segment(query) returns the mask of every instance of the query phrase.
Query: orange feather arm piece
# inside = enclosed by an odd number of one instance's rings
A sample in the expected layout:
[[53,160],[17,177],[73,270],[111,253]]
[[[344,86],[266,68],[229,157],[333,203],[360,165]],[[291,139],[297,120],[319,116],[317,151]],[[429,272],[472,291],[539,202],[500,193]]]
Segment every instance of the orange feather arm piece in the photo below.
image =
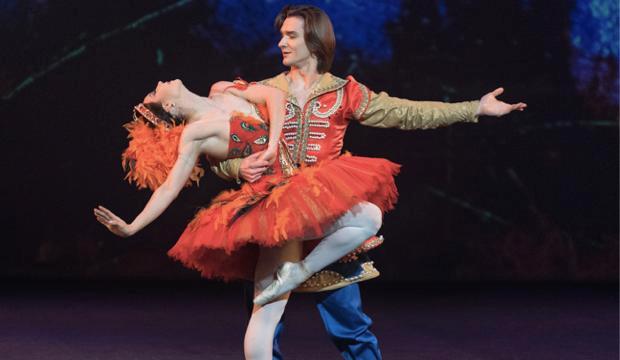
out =
[[[124,125],[128,132],[129,145],[122,155],[122,165],[126,172],[125,179],[134,184],[140,189],[148,188],[154,191],[165,181],[178,156],[178,146],[184,125],[168,127],[162,124],[152,127],[141,121],[134,121]],[[185,186],[190,186],[192,182],[199,183],[200,178],[204,175],[204,171],[197,162],[194,167]]]

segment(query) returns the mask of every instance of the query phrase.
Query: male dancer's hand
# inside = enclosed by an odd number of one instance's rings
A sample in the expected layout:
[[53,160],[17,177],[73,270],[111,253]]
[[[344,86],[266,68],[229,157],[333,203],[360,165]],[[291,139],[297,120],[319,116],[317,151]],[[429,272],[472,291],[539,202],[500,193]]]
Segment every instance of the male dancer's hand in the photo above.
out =
[[267,169],[269,166],[269,162],[261,159],[261,155],[263,155],[263,151],[261,151],[250,155],[242,160],[240,165],[239,172],[240,177],[246,181],[251,183],[257,181]]
[[496,99],[496,97],[503,93],[504,89],[500,87],[489,93],[483,96],[480,100],[480,104],[477,111],[476,115],[494,116],[499,117],[507,114],[513,111],[523,111],[527,106],[527,104],[520,102],[516,104],[509,104]]

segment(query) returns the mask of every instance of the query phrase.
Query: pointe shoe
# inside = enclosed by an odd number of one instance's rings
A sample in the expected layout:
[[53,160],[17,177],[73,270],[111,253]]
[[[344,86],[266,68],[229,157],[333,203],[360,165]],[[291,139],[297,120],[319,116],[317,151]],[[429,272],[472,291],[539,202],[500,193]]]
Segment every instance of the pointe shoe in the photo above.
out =
[[310,277],[311,275],[302,263],[284,262],[279,268],[276,274],[276,280],[263,290],[259,295],[254,298],[253,303],[257,305],[263,305],[294,289]]

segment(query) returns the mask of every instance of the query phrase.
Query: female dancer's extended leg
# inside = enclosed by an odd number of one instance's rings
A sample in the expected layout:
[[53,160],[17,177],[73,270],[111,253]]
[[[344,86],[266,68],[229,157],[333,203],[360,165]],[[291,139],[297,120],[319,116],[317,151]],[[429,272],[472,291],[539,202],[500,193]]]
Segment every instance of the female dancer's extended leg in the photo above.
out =
[[[274,299],[274,301],[264,305],[254,305],[251,317],[248,324],[244,340],[244,351],[246,359],[257,360],[271,360],[273,356],[272,352],[273,340],[275,329],[283,313],[291,292],[287,292],[282,295]],[[254,287],[254,296],[259,295],[267,286],[273,282],[273,276],[277,269],[283,262],[290,261],[299,261],[301,258],[301,242],[290,242],[282,247],[272,248],[261,248],[255,272]]]
[[294,289],[315,273],[359,247],[365,240],[377,233],[382,223],[382,213],[378,206],[368,202],[362,202],[353,207],[339,219],[329,230],[327,234],[308,256],[298,263],[285,262],[277,272],[277,278],[253,300],[255,304],[265,304]]

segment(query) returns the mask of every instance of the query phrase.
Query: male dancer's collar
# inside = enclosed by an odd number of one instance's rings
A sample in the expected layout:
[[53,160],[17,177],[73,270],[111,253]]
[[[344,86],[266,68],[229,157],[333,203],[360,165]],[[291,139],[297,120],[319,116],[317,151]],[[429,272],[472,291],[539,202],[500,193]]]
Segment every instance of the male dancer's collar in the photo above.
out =
[[[311,100],[310,99],[338,89],[343,87],[350,81],[348,80],[337,77],[330,73],[325,73],[320,80],[307,100]],[[261,84],[277,88],[283,91],[290,96],[289,90],[288,81],[286,76],[287,72],[283,72],[278,75],[260,82]]]

